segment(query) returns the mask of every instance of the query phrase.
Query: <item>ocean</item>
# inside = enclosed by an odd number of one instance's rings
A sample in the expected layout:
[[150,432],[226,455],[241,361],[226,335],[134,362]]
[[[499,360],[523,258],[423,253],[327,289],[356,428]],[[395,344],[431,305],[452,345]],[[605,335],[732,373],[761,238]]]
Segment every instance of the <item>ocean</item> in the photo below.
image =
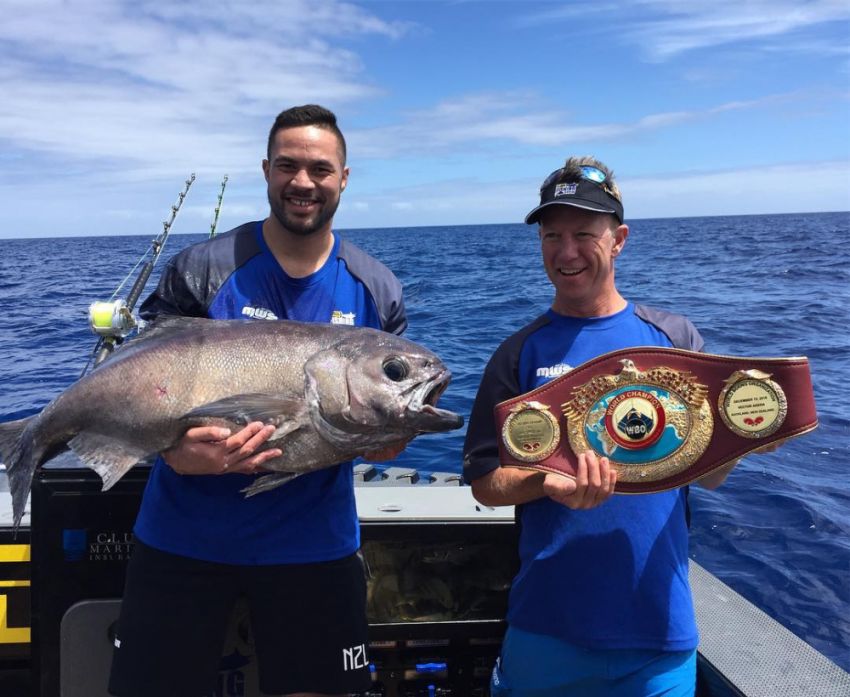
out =
[[[636,220],[617,268],[617,285],[627,299],[683,313],[699,327],[709,352],[745,356],[809,356],[820,423],[814,432],[785,444],[777,452],[745,458],[717,492],[692,487],[691,557],[846,670],[850,670],[850,336],[850,213],[837,213]],[[535,228],[512,224],[347,230],[338,232],[386,263],[403,281],[410,324],[407,337],[426,345],[441,356],[455,376],[440,404],[468,416],[484,365],[500,342],[549,307],[553,293],[541,265]],[[0,422],[33,414],[79,377],[96,342],[86,323],[89,303],[107,299],[147,249],[153,236],[115,236],[104,237],[0,240]],[[418,437],[393,464],[428,471],[460,472],[464,431]],[[159,264],[186,245],[204,239],[205,235],[171,235]]]

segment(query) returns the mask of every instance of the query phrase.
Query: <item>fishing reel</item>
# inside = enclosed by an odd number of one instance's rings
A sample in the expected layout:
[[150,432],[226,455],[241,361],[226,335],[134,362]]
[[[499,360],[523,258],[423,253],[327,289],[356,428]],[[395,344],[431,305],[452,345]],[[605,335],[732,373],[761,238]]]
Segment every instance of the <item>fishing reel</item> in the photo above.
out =
[[89,308],[89,323],[92,331],[102,337],[110,337],[114,339],[122,339],[132,332],[136,327],[137,323],[127,305],[126,301],[122,299],[111,301],[97,301],[92,303]]

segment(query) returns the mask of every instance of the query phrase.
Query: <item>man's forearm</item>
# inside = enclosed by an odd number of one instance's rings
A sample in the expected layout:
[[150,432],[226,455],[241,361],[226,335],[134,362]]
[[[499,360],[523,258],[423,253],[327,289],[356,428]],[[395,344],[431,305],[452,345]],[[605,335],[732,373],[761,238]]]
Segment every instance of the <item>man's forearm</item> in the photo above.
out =
[[695,484],[703,488],[711,490],[715,489],[722,485],[731,471],[735,468],[739,461],[738,459],[711,472],[696,480]]
[[500,467],[472,482],[472,491],[474,496],[480,503],[490,506],[518,505],[544,497],[543,484],[545,473],[509,467]]

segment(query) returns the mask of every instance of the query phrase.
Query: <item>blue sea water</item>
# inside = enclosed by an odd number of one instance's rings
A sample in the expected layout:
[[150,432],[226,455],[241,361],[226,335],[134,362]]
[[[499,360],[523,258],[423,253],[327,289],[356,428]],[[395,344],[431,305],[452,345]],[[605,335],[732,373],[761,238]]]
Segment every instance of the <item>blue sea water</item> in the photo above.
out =
[[[645,220],[633,221],[625,252],[618,260],[617,283],[626,298],[687,314],[701,331],[711,352],[755,356],[807,355],[811,361],[820,425],[816,431],[788,443],[774,453],[746,458],[721,489],[711,492],[692,487],[692,557],[762,609],[849,671],[850,667],[850,334],[850,213]],[[535,230],[523,225],[473,226],[352,230],[339,232],[392,267],[404,284],[410,324],[407,336],[438,352],[455,376],[440,405],[468,415],[485,363],[500,341],[547,309],[553,293],[542,269]],[[91,301],[107,298],[149,246],[150,237],[108,237],[0,240],[0,421],[31,415],[78,378],[95,343],[85,317]],[[417,438],[394,464],[430,471],[460,471],[463,431]],[[161,261],[202,236],[171,236]]]

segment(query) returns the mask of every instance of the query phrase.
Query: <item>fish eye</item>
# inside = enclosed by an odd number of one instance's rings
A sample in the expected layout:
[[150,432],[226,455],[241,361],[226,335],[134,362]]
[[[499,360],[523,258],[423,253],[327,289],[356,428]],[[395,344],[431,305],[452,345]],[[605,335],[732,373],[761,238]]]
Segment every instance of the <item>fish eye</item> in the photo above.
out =
[[383,370],[386,376],[393,382],[399,382],[408,376],[408,367],[406,363],[399,358],[395,357],[390,357],[383,364]]

